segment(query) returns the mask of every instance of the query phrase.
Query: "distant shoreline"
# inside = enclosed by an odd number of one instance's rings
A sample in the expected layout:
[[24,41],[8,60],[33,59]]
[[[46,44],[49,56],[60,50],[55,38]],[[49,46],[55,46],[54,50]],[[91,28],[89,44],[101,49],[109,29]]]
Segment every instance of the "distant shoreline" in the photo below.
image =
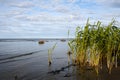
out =
[[75,39],[73,38],[0,38],[0,40],[8,40],[6,39],[12,40],[16,40],[21,39],[21,40],[34,39],[54,39],[52,40],[57,39]]
[[46,40],[71,40],[75,38],[2,38],[1,37],[0,42],[8,42],[21,41],[33,41]]

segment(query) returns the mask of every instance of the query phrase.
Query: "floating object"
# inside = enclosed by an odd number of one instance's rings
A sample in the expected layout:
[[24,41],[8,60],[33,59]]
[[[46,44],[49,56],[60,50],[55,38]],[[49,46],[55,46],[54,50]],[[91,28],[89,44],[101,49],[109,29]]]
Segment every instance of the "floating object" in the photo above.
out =
[[47,39],[46,42],[49,42]]
[[40,43],[38,44],[42,44],[46,43],[42,40],[38,42]]
[[63,42],[67,41],[65,39],[61,39],[62,43]]

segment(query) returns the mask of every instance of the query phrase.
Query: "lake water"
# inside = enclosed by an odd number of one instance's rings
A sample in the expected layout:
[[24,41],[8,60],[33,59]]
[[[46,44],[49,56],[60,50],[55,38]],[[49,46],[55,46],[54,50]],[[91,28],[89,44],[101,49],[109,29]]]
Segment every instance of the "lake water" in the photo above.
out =
[[[108,75],[110,74],[104,73],[104,74],[99,76],[99,78],[97,78],[93,75],[91,75],[91,71],[87,72],[87,75],[81,75],[77,69],[77,68],[73,66],[62,71],[58,74],[49,74],[48,72],[55,70],[57,70],[62,69],[60,68],[68,65],[68,57],[66,53],[67,53],[68,49],[67,41],[63,42],[59,40],[51,39],[47,40],[46,38],[45,42],[46,40],[45,44],[38,44],[38,39],[26,39],[28,40],[22,39],[18,40],[8,39],[2,39],[4,40],[0,40],[0,80],[15,80],[15,77],[17,77],[17,79],[16,80],[109,80],[107,79],[112,80],[113,77],[117,78],[114,80],[117,80],[118,77],[119,79],[119,76],[114,76],[111,78],[112,77]],[[52,47],[56,42],[57,44],[57,45],[53,53],[52,58],[52,64],[50,67],[48,64],[48,49]],[[120,74],[120,69],[116,69],[117,73],[113,73],[113,75],[116,74],[114,75]]]
[[[48,78],[48,80],[53,80],[54,77],[50,77],[47,73],[51,70],[55,69],[59,69],[60,67],[68,65],[65,63],[68,63],[67,54],[66,54],[68,50],[67,42],[62,42],[59,40],[49,40],[43,44],[38,44],[38,40],[1,40],[0,45],[0,80],[14,80],[14,78],[16,75],[22,80],[46,80]],[[50,68],[48,65],[48,49],[52,47],[56,42],[57,44],[57,45],[53,53],[52,58],[52,64]],[[49,76],[49,78],[47,77]],[[63,75],[64,77],[64,74]]]

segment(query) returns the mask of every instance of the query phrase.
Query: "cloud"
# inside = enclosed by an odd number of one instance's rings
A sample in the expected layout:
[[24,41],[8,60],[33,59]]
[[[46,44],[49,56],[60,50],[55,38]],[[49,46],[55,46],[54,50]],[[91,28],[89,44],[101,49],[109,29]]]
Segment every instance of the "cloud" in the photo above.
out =
[[33,21],[37,22],[35,21],[40,22],[68,22],[72,21],[76,20],[74,21],[79,20],[81,20],[81,16],[79,15],[69,14],[71,15],[58,15],[60,16],[56,15],[58,16],[47,14],[39,14],[37,15],[30,15],[32,16],[28,15],[30,16],[26,15],[20,15],[13,17],[16,19],[24,21]]
[[[109,6],[115,8],[120,8],[120,0],[95,0],[95,2],[99,3],[97,4],[102,4],[104,6]],[[92,0],[87,0],[90,1]]]
[[70,11],[68,7],[64,6],[58,6],[53,10],[61,13],[69,13]]
[[111,13],[103,15],[104,17],[113,18],[120,18],[120,14],[118,13],[119,14],[114,13]]
[[111,2],[110,1],[110,5],[114,7],[120,8],[120,0],[115,0]]
[[12,10],[10,11],[6,12],[8,13],[0,14],[0,15],[4,17],[9,18],[20,15],[24,14],[25,11],[23,10]]
[[62,0],[10,0],[0,0],[0,32],[3,34],[0,34],[0,37],[13,37],[17,36],[26,37],[66,37],[68,29],[71,31],[72,37],[73,35],[76,27],[79,26],[83,26],[86,22],[87,18],[90,18],[90,22],[98,21],[99,20],[104,22],[102,23],[107,23],[112,20],[111,19],[115,17],[118,20],[120,20],[120,16],[119,3],[120,1],[116,0],[110,0],[112,1],[104,0]]
[[10,3],[10,6],[21,8],[29,8],[34,6],[35,5],[31,2],[18,2],[14,3]]

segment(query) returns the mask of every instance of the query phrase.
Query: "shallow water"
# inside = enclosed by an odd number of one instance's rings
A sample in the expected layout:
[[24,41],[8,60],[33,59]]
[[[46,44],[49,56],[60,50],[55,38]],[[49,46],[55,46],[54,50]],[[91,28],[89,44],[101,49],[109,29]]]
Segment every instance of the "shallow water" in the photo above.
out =
[[[88,71],[81,74],[79,69],[76,67],[72,66],[57,74],[49,74],[48,72],[55,70],[58,70],[68,65],[68,58],[66,52],[67,54],[68,49],[67,40],[66,42],[62,42],[59,40],[46,40],[48,41],[44,43],[46,44],[38,44],[38,40],[33,40],[33,39],[31,40],[0,40],[0,80],[14,80],[16,76],[18,79],[15,80],[17,80],[113,80],[111,79],[119,80],[120,77],[118,76],[120,73],[120,68],[114,70],[112,74],[112,76],[110,76],[107,72],[101,71],[101,76],[100,74],[97,78],[94,74],[90,74],[94,72]],[[50,67],[48,64],[48,49],[52,47],[56,42],[57,44],[57,45],[53,53],[52,58],[52,64]]]
[[[27,41],[21,40],[23,41],[11,40],[7,40],[5,41],[1,41],[0,44],[0,80],[14,80],[14,78],[17,74],[18,78],[19,78],[23,80],[35,80],[40,79],[46,80],[47,73],[48,73],[50,69],[57,69],[63,66],[63,65],[65,66],[67,62],[67,54],[66,54],[68,49],[67,42],[62,42],[59,40],[50,40],[44,44],[38,44],[38,41]],[[52,60],[52,66],[50,67],[48,67],[48,49],[52,47],[56,42],[57,44],[57,45],[53,53]],[[50,78],[48,79],[50,80]]]

